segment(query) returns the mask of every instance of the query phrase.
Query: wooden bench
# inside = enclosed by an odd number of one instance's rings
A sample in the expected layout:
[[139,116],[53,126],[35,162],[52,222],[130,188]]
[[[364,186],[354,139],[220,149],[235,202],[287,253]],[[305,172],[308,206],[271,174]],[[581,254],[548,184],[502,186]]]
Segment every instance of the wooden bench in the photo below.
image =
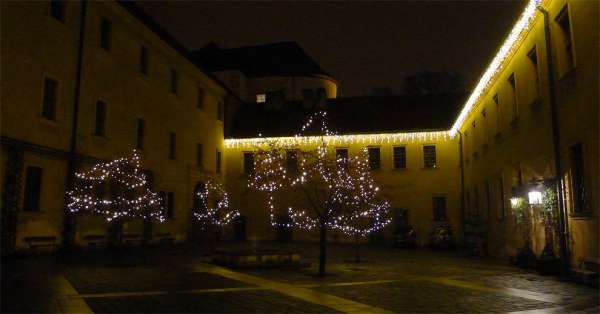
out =
[[48,248],[51,250],[55,249],[57,244],[56,241],[56,237],[54,236],[32,236],[28,237],[25,237],[23,241],[27,244],[29,249]]
[[107,243],[107,239],[106,235],[87,235],[83,237],[85,239],[87,243],[89,248],[102,248],[106,247]]
[[174,239],[171,235],[170,233],[160,233],[155,236],[156,240],[157,238],[157,243],[160,244],[162,244],[169,245],[174,243]]
[[124,234],[122,237],[123,244],[124,244],[127,246],[138,246],[142,244],[142,240],[143,240],[142,236],[139,234]]

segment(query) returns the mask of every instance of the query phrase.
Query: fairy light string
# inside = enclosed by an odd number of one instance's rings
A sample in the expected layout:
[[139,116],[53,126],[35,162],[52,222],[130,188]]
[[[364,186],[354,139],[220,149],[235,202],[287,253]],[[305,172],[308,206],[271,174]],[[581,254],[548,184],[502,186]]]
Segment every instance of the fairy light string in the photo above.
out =
[[202,229],[206,230],[212,226],[220,228],[225,226],[232,222],[236,218],[240,216],[240,212],[238,210],[230,208],[229,196],[220,182],[213,178],[209,178],[203,188],[196,192],[196,196],[198,201],[196,205],[193,209],[193,217],[199,222]]
[[148,187],[146,178],[141,169],[139,154],[134,150],[131,156],[116,159],[109,162],[99,163],[88,170],[75,173],[74,187],[67,192],[68,208],[71,213],[89,213],[104,216],[107,222],[123,219],[141,218],[146,219],[150,218],[162,222],[166,219],[160,196]]

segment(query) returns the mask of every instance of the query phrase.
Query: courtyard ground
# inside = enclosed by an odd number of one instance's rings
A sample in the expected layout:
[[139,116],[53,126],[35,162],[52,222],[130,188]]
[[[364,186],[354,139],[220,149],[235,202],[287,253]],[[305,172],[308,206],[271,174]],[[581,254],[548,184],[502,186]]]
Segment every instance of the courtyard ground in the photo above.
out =
[[5,259],[2,264],[2,312],[123,313],[203,312],[218,313],[315,313],[319,312],[378,313],[394,312],[417,313],[600,313],[599,290],[510,267],[506,261],[490,258],[469,258],[458,252],[438,252],[423,250],[403,250],[379,247],[363,247],[363,263],[353,263],[353,250],[351,246],[332,245],[329,251],[328,276],[321,278],[316,276],[317,244],[295,244],[286,248],[298,251],[310,266],[298,269],[230,269],[210,264],[205,251],[200,247],[194,246],[90,252],[67,256],[50,256],[44,255]]

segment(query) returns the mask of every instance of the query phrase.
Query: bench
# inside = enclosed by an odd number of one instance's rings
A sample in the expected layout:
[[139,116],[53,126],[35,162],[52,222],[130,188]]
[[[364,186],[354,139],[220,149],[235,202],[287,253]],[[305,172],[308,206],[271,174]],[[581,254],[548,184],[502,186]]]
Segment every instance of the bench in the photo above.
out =
[[83,237],[85,239],[87,243],[89,248],[101,248],[106,247],[107,243],[107,237],[104,235],[87,235]]
[[23,241],[27,244],[29,249],[48,248],[53,251],[56,247],[56,237],[54,236],[31,236],[29,237],[25,237]]
[[122,237],[123,244],[124,244],[128,246],[138,246],[142,244],[142,240],[143,240],[142,236],[139,234],[124,234]]
[[174,243],[174,239],[171,235],[170,233],[160,233],[155,236],[155,237],[157,240],[158,244],[162,244],[169,245]]

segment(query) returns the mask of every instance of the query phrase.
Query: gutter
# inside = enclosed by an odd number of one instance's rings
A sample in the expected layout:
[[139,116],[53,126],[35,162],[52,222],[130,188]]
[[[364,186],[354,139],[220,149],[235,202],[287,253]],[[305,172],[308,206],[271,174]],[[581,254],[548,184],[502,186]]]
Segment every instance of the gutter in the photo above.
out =
[[[87,6],[87,0],[83,0],[81,3],[79,35],[75,82],[73,110],[70,144],[67,156],[66,192],[72,188],[74,179],[74,173],[76,169],[77,159],[77,141],[78,119],[80,103],[83,61],[83,57],[85,33]],[[67,201],[65,198],[62,242],[63,248],[69,248],[73,246],[76,227],[76,221],[75,216],[71,213],[66,205]]]
[[549,98],[551,110],[554,159],[554,163],[556,179],[555,181],[558,206],[559,220],[560,260],[561,258],[561,274],[564,278],[569,274],[570,264],[569,256],[570,256],[568,244],[569,243],[568,214],[565,207],[564,200],[564,192],[562,176],[563,169],[562,169],[560,149],[560,131],[558,107],[556,99],[556,80],[553,59],[551,38],[548,11],[540,5],[536,8],[544,15],[544,27],[545,43],[547,55],[547,61],[549,85]]

